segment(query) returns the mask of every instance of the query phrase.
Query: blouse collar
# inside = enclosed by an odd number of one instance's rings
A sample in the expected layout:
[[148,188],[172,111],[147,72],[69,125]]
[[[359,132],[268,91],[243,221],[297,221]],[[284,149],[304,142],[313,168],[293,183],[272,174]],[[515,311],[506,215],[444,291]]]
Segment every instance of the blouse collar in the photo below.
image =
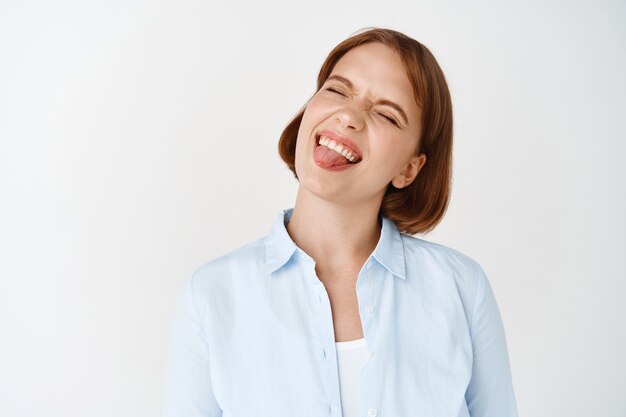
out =
[[[286,226],[292,215],[294,207],[280,210],[265,240],[267,273],[271,273],[277,270],[287,263],[297,250],[307,259],[312,260],[312,258],[298,247],[293,241],[287,231]],[[382,227],[379,240],[372,254],[374,259],[396,276],[405,279],[406,277],[404,247],[401,234],[393,221],[383,216],[379,216],[379,222],[382,218]]]

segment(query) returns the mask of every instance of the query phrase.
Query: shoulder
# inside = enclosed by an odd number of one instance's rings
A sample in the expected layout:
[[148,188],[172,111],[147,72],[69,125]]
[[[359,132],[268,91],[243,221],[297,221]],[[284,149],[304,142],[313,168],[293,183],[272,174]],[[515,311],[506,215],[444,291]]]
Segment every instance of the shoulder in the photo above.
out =
[[264,260],[264,251],[263,238],[261,238],[229,251],[219,256],[210,259],[201,264],[194,269],[189,278],[192,291],[197,294],[206,294],[224,291],[229,287],[237,286],[243,280],[253,278]]
[[477,274],[481,268],[479,263],[473,258],[457,249],[410,235],[402,233],[403,245],[404,243],[405,256],[412,260],[419,261],[430,264],[434,266],[471,274]]
[[408,275],[420,276],[424,279],[447,281],[453,284],[455,289],[463,298],[472,299],[480,287],[484,285],[486,277],[482,267],[476,259],[457,249],[410,235],[402,233],[405,256],[405,263]]
[[439,290],[460,300],[468,323],[471,323],[474,314],[476,303],[490,286],[489,281],[482,267],[477,260],[457,249],[441,244],[429,241],[410,235],[402,234],[404,247],[407,276],[413,277],[416,283],[426,285],[429,290]]

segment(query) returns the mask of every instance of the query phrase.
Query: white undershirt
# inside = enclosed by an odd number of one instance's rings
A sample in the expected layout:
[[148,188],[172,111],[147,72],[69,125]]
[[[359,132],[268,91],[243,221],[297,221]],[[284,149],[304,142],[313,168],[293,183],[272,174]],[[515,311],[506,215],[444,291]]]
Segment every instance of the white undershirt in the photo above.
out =
[[335,342],[336,347],[340,386],[341,404],[343,417],[358,417],[358,388],[360,372],[370,355],[366,345],[365,338],[343,342]]

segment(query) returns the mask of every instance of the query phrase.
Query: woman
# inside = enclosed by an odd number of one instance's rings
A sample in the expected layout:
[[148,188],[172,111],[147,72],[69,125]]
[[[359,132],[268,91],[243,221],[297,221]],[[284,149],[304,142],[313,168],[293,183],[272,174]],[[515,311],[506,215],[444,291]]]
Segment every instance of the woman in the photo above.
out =
[[188,279],[174,315],[166,369],[165,416],[196,417],[307,416],[382,417],[441,416],[504,417],[517,415],[504,331],[495,298],[483,269],[477,262],[456,250],[411,236],[431,230],[441,220],[448,205],[451,179],[452,113],[449,91],[442,71],[427,47],[397,31],[371,28],[344,41],[329,54],[318,75],[318,90],[282,133],[278,151],[300,183],[294,207],[281,211],[267,236],[202,265]]

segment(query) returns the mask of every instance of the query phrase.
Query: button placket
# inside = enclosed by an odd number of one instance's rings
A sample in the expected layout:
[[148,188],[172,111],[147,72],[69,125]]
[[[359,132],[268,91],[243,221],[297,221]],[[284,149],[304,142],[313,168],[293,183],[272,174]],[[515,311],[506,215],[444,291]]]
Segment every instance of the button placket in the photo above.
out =
[[340,390],[337,372],[336,361],[334,355],[334,338],[332,316],[328,295],[325,287],[316,274],[312,269],[313,280],[311,301],[312,307],[311,322],[319,350],[319,363],[324,365],[324,372],[322,373],[323,383],[328,386],[328,415],[332,416],[338,414],[338,409],[334,402],[339,400]]

